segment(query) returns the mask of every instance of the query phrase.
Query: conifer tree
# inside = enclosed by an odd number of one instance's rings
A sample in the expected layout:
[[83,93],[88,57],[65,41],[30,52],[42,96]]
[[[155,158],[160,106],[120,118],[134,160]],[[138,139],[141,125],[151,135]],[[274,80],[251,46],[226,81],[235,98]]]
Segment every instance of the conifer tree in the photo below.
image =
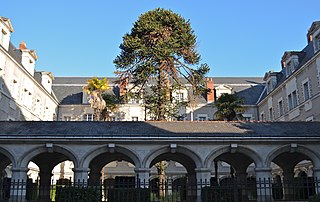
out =
[[192,84],[192,89],[195,94],[200,94],[206,90],[204,76],[209,70],[208,65],[204,64],[199,65],[200,61],[200,55],[196,49],[196,37],[191,27],[189,20],[186,20],[180,15],[168,10],[158,8],[142,14],[134,24],[131,32],[124,35],[123,40],[120,46],[121,52],[114,61],[117,69],[115,72],[119,77],[120,84],[126,83],[129,80],[134,86],[130,89],[135,89],[139,88],[138,94],[142,92],[148,81],[151,81],[153,86],[152,91],[152,96],[145,96],[146,104],[152,109],[154,120],[166,120],[171,112],[170,107],[168,108],[172,102],[172,92],[176,87],[182,85],[181,77]]

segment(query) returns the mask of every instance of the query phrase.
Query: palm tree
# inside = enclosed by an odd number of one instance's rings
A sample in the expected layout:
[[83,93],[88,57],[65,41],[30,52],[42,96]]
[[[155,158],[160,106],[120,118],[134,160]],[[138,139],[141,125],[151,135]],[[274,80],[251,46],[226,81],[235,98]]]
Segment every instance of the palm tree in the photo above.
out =
[[104,109],[105,109],[106,105],[106,103],[102,96],[102,95],[105,91],[109,89],[107,80],[106,78],[102,79],[101,80],[96,77],[93,78],[88,80],[87,82],[87,86],[84,87],[85,92],[87,92],[90,96],[89,102],[91,106],[94,110],[94,121],[100,121],[101,119],[101,114]]
[[244,112],[244,108],[241,106],[243,103],[244,102],[242,98],[240,98],[235,94],[223,94],[217,99],[216,103],[217,111],[215,114],[215,115],[218,120],[222,120],[231,121],[236,119],[237,115],[237,113],[242,113]]

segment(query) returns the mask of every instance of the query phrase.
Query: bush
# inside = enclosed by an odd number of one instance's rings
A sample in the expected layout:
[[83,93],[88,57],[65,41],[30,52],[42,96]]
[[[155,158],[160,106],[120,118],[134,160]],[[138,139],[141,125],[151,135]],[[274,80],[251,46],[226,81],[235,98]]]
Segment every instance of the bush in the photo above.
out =
[[314,195],[310,197],[308,201],[311,202],[319,202],[320,200],[320,194],[316,194],[318,195]]
[[117,202],[121,201],[130,202],[149,202],[150,200],[150,194],[149,189],[137,188],[115,188],[113,189],[108,189],[108,202]]
[[58,202],[100,202],[101,200],[101,191],[99,187],[73,187],[57,186],[56,189],[56,195],[55,200]]

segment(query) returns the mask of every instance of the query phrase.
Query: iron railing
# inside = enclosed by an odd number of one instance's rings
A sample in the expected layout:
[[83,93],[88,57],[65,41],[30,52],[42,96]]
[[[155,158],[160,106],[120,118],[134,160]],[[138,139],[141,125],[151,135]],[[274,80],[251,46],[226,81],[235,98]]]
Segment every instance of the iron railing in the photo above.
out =
[[281,181],[277,182],[270,179],[254,179],[238,180],[234,178],[229,178],[221,180],[201,181],[194,183],[188,182],[188,180],[168,180],[161,182],[156,180],[140,182],[134,178],[122,180],[106,180],[98,184],[77,181],[76,183],[67,180],[43,186],[38,182],[32,182],[32,180],[22,181],[12,181],[9,179],[4,179],[0,180],[0,201],[7,202],[5,201],[30,202],[36,201],[45,202],[49,201],[66,202],[99,202],[103,201],[112,202],[255,202],[283,201],[310,202],[320,202],[320,180],[312,178],[298,178],[288,182]]

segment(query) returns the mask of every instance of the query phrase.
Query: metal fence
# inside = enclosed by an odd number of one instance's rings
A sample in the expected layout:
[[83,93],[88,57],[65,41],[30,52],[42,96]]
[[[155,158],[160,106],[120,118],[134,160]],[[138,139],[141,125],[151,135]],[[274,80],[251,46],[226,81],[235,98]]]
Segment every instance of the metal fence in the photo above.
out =
[[161,182],[156,180],[141,182],[136,181],[134,178],[123,178],[119,180],[106,180],[96,185],[92,185],[92,183],[82,182],[73,183],[68,180],[57,182],[47,186],[39,185],[39,182],[32,182],[31,180],[23,181],[12,181],[9,179],[2,179],[0,182],[0,201],[7,202],[5,201],[30,202],[36,201],[45,202],[49,201],[66,202],[99,202],[103,201],[112,202],[250,202],[288,201],[307,202],[320,202],[320,181],[313,178],[299,178],[289,182],[279,181],[278,182],[268,179],[248,179],[243,181],[232,178],[228,178],[221,180],[202,181],[195,183],[188,182],[188,180],[168,180]]

